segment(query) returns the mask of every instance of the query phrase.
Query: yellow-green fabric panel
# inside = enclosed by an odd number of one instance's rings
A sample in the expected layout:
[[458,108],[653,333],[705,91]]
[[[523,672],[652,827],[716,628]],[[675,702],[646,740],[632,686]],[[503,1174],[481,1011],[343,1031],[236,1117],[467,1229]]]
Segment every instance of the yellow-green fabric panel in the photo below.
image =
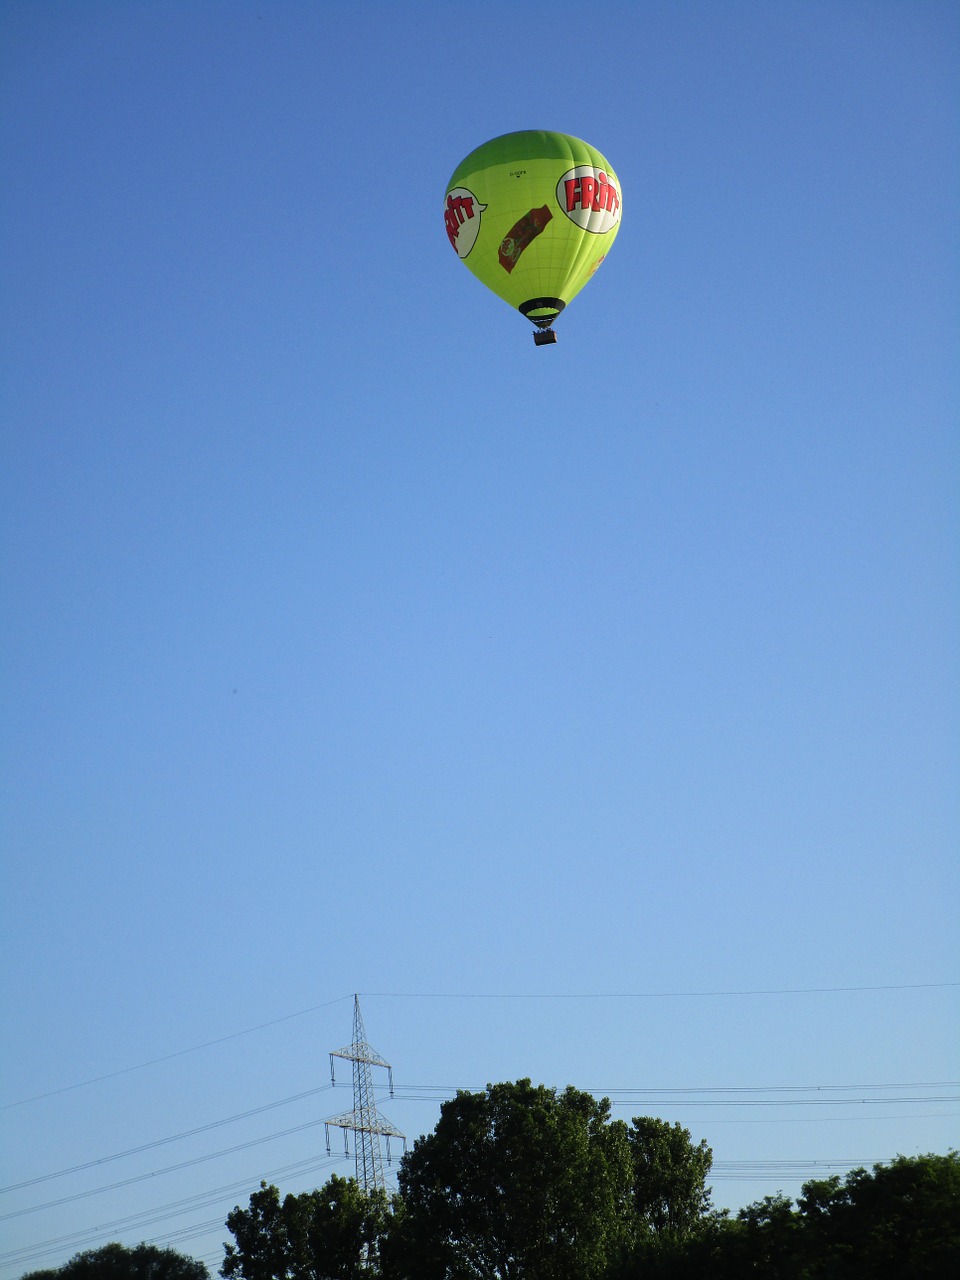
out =
[[[475,276],[513,308],[539,296],[557,298],[567,303],[581,290],[611,247],[619,228],[621,204],[618,178],[601,153],[581,140],[560,134],[528,130],[494,139],[469,155],[456,169],[446,189],[445,208],[452,192],[468,192],[476,200],[472,216],[481,219],[474,243],[463,253],[472,230],[469,224],[457,251]],[[590,231],[572,221],[556,191],[561,180],[579,166],[602,172],[616,189],[616,217],[605,231]],[[510,270],[505,267],[502,252],[505,240],[520,227],[514,241],[522,241],[532,225],[544,223],[519,250]]]

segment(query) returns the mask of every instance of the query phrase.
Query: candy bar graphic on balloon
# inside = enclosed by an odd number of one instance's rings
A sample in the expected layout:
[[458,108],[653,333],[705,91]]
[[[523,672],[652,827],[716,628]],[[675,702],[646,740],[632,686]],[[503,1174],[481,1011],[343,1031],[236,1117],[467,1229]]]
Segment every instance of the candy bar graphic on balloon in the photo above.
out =
[[508,273],[512,272],[523,251],[543,230],[552,218],[551,210],[545,205],[539,208],[531,209],[516,222],[501,242],[498,255],[500,264]]

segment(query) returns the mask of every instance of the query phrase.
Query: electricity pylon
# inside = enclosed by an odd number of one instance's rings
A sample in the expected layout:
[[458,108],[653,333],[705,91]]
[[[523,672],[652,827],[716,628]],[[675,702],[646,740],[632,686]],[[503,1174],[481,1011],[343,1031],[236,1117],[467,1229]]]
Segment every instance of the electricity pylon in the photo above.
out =
[[335,1058],[342,1058],[352,1063],[354,1109],[325,1121],[327,1151],[330,1151],[330,1125],[345,1130],[345,1151],[348,1155],[347,1134],[352,1131],[355,1135],[356,1181],[364,1192],[386,1188],[380,1138],[386,1138],[388,1162],[390,1158],[390,1137],[405,1139],[404,1135],[378,1112],[375,1103],[371,1067],[378,1066],[388,1071],[390,1096],[393,1096],[392,1068],[372,1047],[366,1039],[358,998],[355,994],[353,1032],[353,1044],[330,1053],[331,1081],[335,1084]]

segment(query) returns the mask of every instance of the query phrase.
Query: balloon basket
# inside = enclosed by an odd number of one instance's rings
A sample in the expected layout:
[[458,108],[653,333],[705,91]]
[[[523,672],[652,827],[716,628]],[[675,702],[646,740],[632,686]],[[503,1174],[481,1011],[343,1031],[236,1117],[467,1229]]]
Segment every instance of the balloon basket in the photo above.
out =
[[557,341],[557,335],[551,328],[535,331],[533,335],[534,341],[536,346],[555,344]]

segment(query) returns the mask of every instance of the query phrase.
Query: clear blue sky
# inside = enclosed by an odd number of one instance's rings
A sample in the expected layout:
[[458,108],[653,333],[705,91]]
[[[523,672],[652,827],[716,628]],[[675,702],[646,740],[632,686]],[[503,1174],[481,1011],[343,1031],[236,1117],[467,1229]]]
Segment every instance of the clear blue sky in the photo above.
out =
[[[3,977],[4,1187],[98,1160],[304,1093],[328,1082],[327,1052],[349,1042],[355,991],[373,1044],[394,1064],[399,1096],[381,1107],[411,1138],[433,1127],[444,1090],[516,1077],[618,1093],[617,1115],[663,1114],[714,1146],[714,1202],[734,1207],[816,1172],[959,1144],[958,766],[960,762],[958,543],[960,13],[952,2],[548,4],[94,3],[7,0],[0,8],[2,85]],[[297,1191],[353,1166],[326,1160],[319,1120],[351,1105],[341,1088],[2,1196],[3,1280],[108,1239],[167,1241],[217,1265],[225,1215],[265,1177]],[[597,145],[622,178],[624,224],[607,264],[559,321],[557,346],[536,350],[527,323],[481,286],[451,253],[441,218],[445,183],[462,156],[494,135],[520,128],[560,129]]]

